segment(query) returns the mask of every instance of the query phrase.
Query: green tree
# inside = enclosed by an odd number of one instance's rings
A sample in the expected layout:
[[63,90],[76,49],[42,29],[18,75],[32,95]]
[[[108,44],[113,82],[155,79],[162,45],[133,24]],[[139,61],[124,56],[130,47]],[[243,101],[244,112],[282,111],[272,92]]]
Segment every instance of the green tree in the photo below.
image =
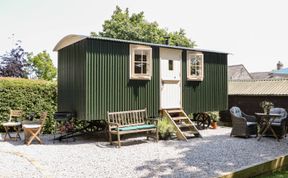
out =
[[32,70],[36,75],[38,79],[42,79],[51,81],[51,80],[55,79],[57,72],[56,73],[56,68],[53,64],[49,54],[45,51],[43,51],[34,56],[31,52],[28,56],[28,62],[30,63]]
[[175,32],[170,32],[166,29],[160,28],[157,22],[150,22],[146,21],[144,16],[144,12],[136,13],[129,15],[128,7],[124,12],[119,6],[116,6],[116,9],[110,19],[105,21],[103,25],[103,31],[98,33],[94,32],[91,32],[91,36],[97,36],[114,38],[128,40],[133,40],[161,44],[165,44],[165,37],[170,37],[169,44],[171,45],[175,45],[187,47],[194,47],[196,46],[195,42],[186,37],[185,30],[181,29]]

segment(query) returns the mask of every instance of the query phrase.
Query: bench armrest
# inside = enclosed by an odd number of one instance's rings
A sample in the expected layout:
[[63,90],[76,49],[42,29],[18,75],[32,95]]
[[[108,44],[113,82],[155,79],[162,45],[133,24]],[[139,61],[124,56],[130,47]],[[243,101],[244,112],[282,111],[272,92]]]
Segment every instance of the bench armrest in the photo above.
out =
[[242,112],[243,117],[249,122],[256,122],[257,120],[255,116],[249,115],[246,114]]
[[157,118],[147,118],[146,120],[149,122],[151,122],[155,124],[156,126],[158,123],[159,119]]
[[108,125],[115,126],[119,126],[119,124],[111,122],[109,123],[108,124]]
[[233,124],[237,125],[241,125],[246,126],[247,121],[246,118],[242,117],[238,117],[232,114],[231,117],[232,121],[232,125],[235,125]]
[[111,122],[109,123],[108,124],[109,128],[110,126],[114,126],[119,127],[119,125],[120,124]]

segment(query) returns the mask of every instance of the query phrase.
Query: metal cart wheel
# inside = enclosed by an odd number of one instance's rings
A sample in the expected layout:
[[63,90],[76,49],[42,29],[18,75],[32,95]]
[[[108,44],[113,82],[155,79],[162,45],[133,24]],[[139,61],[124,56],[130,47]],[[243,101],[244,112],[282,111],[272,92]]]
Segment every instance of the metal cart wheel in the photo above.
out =
[[211,124],[211,120],[210,116],[206,113],[199,113],[196,117],[196,122],[198,129],[205,129],[209,128],[210,124]]

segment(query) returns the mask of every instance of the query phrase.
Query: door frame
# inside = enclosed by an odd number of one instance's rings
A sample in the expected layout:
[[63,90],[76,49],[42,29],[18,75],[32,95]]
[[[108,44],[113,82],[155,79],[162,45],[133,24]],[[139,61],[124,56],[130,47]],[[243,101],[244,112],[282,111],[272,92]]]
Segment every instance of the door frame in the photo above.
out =
[[162,108],[161,101],[162,97],[161,99],[161,87],[162,83],[161,78],[162,78],[161,67],[161,49],[164,50],[162,49],[166,50],[170,50],[179,51],[180,55],[181,55],[179,59],[180,61],[180,78],[179,82],[180,88],[180,108],[183,108],[182,95],[182,66],[183,54],[183,50],[179,49],[175,49],[169,48],[159,47],[159,78],[160,76],[159,82],[160,86],[159,84],[159,107],[160,111],[164,109],[177,109],[175,108]]

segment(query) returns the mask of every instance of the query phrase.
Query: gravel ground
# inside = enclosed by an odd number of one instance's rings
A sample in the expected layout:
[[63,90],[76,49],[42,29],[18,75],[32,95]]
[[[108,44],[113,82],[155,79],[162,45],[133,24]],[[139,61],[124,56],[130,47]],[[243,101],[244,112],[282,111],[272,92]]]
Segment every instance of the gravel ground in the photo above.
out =
[[152,141],[147,141],[142,137],[134,139],[119,149],[109,145],[108,142],[100,141],[96,136],[88,138],[79,138],[74,142],[70,141],[56,142],[53,145],[52,135],[48,135],[42,136],[45,143],[44,145],[34,144],[27,146],[23,144],[23,141],[9,141],[3,142],[3,132],[0,141],[0,175],[4,177],[109,177],[195,177],[199,178],[204,177],[214,177],[254,164],[269,160],[279,156],[288,154],[288,139],[285,138],[278,142],[274,139],[265,137],[258,141],[254,138],[247,139],[243,138],[229,137],[231,129],[226,127],[221,127],[215,130],[211,129],[201,131],[203,138],[195,138],[191,139],[187,142],[175,140],[154,142]]

